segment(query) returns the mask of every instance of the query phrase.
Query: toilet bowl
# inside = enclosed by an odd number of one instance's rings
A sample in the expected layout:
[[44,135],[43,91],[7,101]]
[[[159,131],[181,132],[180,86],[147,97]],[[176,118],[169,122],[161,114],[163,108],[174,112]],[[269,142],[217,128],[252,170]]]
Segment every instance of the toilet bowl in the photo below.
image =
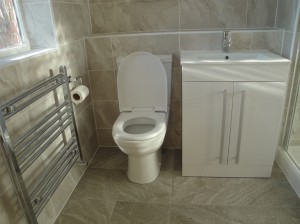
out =
[[169,112],[170,92],[171,69],[172,55],[162,55],[160,58],[147,52],[137,52],[118,60],[119,67],[117,78],[118,95],[120,114],[113,126],[112,134],[114,140],[122,152],[128,154],[128,164],[127,177],[133,182],[142,184],[151,182],[155,180],[159,173],[161,161],[161,152],[160,148],[164,140],[166,132]]

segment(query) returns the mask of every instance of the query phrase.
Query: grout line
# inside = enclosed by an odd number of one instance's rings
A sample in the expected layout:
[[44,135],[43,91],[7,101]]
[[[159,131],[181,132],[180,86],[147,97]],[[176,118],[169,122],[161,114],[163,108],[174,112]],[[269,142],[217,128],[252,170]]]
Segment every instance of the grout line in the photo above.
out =
[[279,0],[277,0],[276,10],[275,15],[274,27],[277,27],[277,20],[278,12],[279,4]]
[[282,41],[281,46],[281,50],[280,55],[282,56],[283,51],[284,41],[286,36],[286,32],[283,32]]
[[249,4],[249,0],[247,0],[246,9],[246,27],[248,27],[248,10]]
[[90,32],[93,36],[94,32],[93,34],[92,20],[90,7],[91,3],[90,5],[90,0],[88,0],[88,8],[89,16],[90,28]]

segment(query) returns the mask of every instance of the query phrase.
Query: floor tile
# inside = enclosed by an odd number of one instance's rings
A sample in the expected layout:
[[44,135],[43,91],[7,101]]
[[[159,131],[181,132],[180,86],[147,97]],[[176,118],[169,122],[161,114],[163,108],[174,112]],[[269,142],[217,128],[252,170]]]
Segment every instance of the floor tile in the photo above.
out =
[[170,215],[170,205],[163,204],[149,203],[122,202],[118,201],[113,212],[111,219],[109,223],[112,224],[168,224]]
[[230,220],[231,220],[231,224],[295,224],[293,218],[281,212],[281,208],[270,208],[264,207],[266,208],[258,207],[249,207],[245,206],[233,207],[229,206],[228,208],[228,212]]
[[89,167],[92,168],[96,168],[115,169],[127,169],[128,163],[128,156],[119,149],[120,148],[114,147],[107,147],[105,148],[100,148],[94,157]]
[[131,182],[127,179],[124,184],[121,190],[119,195],[118,200],[122,201],[143,202],[152,202],[159,203],[170,204],[171,200],[172,184],[172,173],[170,172],[160,172],[160,173],[157,179],[153,182],[146,184],[138,184]]
[[84,175],[71,196],[73,198],[80,198],[113,199],[117,199],[124,182],[125,178],[125,171],[121,170],[117,170],[95,169],[91,169],[89,168]]
[[77,199],[70,199],[67,203],[56,222],[56,224],[108,224],[115,205],[117,201],[109,200],[104,201],[93,199],[75,198]]
[[229,224],[229,219],[227,211],[227,208],[224,206],[207,206],[187,205],[172,205],[171,207],[170,224],[183,224],[181,223],[188,224]]
[[226,205],[225,196],[223,186],[223,178],[209,178],[189,177],[175,176],[173,179],[172,203],[173,204],[186,204],[209,205]]

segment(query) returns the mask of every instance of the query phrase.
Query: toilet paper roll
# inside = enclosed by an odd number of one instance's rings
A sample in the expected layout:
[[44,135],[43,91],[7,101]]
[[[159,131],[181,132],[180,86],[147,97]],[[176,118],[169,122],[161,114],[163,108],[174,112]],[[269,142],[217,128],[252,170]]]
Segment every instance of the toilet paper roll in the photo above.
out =
[[71,94],[72,102],[76,104],[76,105],[84,101],[85,98],[89,95],[89,91],[88,87],[87,87],[83,85],[79,85],[79,86],[75,88],[75,89],[71,91]]

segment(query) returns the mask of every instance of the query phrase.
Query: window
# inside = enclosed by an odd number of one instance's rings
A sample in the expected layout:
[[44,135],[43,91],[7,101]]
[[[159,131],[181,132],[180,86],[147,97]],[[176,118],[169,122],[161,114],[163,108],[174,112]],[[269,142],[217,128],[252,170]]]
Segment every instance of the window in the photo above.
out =
[[20,12],[18,5],[18,0],[0,0],[0,53],[0,57],[3,57],[22,52],[29,50],[29,46],[27,38],[24,29]]

